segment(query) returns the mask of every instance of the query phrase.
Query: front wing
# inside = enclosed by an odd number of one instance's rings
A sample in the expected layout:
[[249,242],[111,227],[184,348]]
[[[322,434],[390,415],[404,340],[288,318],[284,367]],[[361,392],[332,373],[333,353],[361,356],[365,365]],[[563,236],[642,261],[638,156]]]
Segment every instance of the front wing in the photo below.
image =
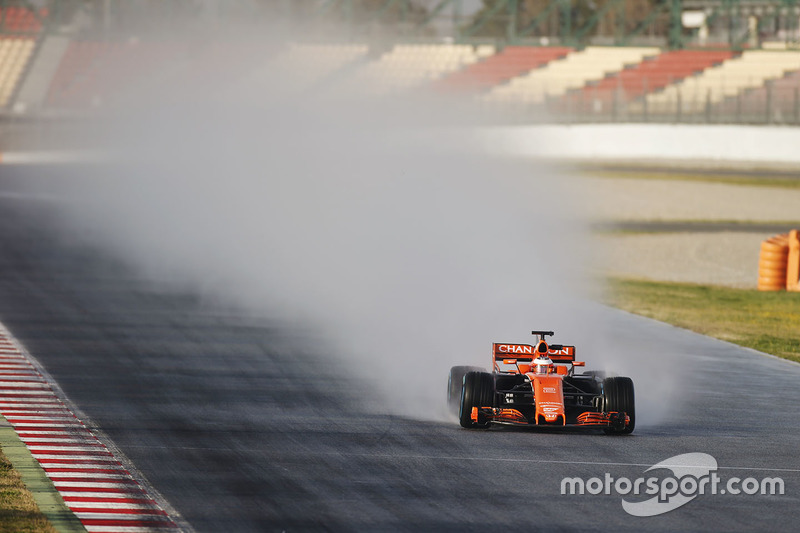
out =
[[[481,415],[486,422],[501,424],[524,426],[554,426],[554,424],[538,424],[536,416],[532,422],[517,409],[509,408],[480,407],[473,407],[471,414],[472,421],[478,423]],[[565,418],[561,417],[562,423],[555,426],[612,428],[620,430],[630,425],[630,417],[624,412],[612,412],[604,413],[587,411],[577,416],[576,422],[567,424]]]

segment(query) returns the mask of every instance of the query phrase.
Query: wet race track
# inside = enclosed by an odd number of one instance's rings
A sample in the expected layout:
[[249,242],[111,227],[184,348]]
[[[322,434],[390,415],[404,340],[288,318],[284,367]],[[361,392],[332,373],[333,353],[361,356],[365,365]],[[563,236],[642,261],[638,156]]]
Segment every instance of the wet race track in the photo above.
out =
[[[648,397],[632,436],[496,429],[485,431],[462,430],[457,424],[399,418],[359,407],[368,386],[344,375],[306,335],[262,318],[245,315],[202,298],[149,283],[96,249],[66,245],[55,230],[58,221],[49,214],[49,202],[21,195],[17,176],[4,170],[0,184],[0,319],[39,361],[83,415],[111,441],[179,514],[197,531],[353,530],[358,531],[525,531],[542,530],[709,531],[796,530],[795,513],[800,493],[800,366],[609,309],[607,317],[617,344],[637,347],[629,366],[680,369],[669,394],[653,397],[648,384],[637,383],[637,396]],[[676,510],[654,517],[634,517],[623,511],[620,494],[561,495],[563,477],[641,477],[650,465],[690,451],[711,454],[719,464],[719,477],[782,477],[785,495],[701,495]],[[402,386],[391,379],[376,386]],[[442,376],[441,397],[444,402],[446,376]],[[649,421],[648,413],[662,413]]]

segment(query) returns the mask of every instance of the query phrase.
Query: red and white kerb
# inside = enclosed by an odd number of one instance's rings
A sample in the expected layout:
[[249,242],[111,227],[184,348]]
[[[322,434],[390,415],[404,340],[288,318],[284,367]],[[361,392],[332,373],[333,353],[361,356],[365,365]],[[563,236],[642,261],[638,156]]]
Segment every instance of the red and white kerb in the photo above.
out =
[[53,483],[65,502],[90,533],[131,533],[178,532],[178,527],[168,515],[112,454],[57,396],[48,382],[0,325],[0,412],[12,426]]

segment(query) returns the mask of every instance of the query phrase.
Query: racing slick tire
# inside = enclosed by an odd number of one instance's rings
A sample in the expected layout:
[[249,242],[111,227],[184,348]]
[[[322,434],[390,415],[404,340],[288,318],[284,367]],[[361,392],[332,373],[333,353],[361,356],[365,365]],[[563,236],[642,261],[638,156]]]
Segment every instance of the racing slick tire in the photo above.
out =
[[608,434],[629,434],[633,432],[635,425],[635,405],[634,388],[632,380],[627,377],[612,377],[604,379],[603,384],[604,410],[606,413],[611,412],[623,412],[630,417],[630,424],[622,428],[614,427],[610,427],[603,430]]
[[472,371],[482,372],[484,370],[480,367],[466,366],[455,366],[450,369],[448,381],[447,402],[449,410],[455,415],[458,416],[461,398],[461,391],[463,383],[463,379],[466,373]]
[[484,372],[471,371],[466,373],[464,377],[460,403],[459,416],[460,425],[465,428],[487,428],[489,424],[482,415],[479,414],[477,423],[473,422],[471,415],[473,407],[485,407],[494,406],[494,380],[491,374]]

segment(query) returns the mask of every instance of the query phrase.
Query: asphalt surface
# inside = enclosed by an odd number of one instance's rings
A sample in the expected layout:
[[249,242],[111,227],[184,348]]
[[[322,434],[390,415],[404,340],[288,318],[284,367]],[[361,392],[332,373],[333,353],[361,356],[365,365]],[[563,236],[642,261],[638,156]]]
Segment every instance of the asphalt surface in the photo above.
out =
[[[308,333],[255,316],[247,316],[207,300],[150,283],[99,250],[72,245],[59,231],[52,203],[20,194],[18,174],[0,167],[0,318],[58,383],[71,401],[130,459],[138,470],[196,531],[283,531],[322,530],[389,531],[529,531],[533,530],[708,531],[797,530],[795,512],[800,504],[800,366],[609,309],[606,320],[622,361],[636,381],[639,407],[637,430],[629,437],[549,431],[504,430],[464,431],[454,422],[421,421],[382,415],[379,405],[362,406],[370,387],[344,375]],[[722,477],[782,477],[786,485],[783,496],[703,495],[676,510],[656,517],[636,518],[622,511],[620,495],[560,495],[560,482],[565,476],[638,478],[654,463],[691,451],[714,455]],[[402,386],[390,378],[374,386]],[[442,402],[447,377],[442,375]]]

